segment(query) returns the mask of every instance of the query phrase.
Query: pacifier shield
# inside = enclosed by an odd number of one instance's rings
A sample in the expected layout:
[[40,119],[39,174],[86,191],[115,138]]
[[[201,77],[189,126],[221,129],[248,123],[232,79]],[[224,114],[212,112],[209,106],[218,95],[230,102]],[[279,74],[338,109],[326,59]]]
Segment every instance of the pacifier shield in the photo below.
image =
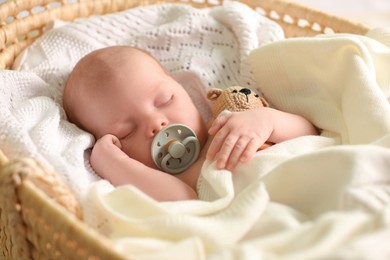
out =
[[151,151],[153,160],[160,169],[168,173],[177,174],[183,171],[195,162],[199,155],[200,147],[199,141],[196,136],[195,132],[187,126],[180,124],[172,124],[159,131],[152,142]]

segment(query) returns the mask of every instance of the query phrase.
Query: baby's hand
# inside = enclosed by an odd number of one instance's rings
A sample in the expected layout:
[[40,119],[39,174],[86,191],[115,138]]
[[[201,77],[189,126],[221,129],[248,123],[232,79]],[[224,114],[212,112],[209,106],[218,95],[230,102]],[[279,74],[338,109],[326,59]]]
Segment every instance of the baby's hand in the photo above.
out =
[[234,169],[239,162],[245,162],[251,159],[260,146],[266,142],[270,136],[273,130],[273,122],[266,109],[260,108],[239,112],[225,113],[217,117],[212,124],[209,130],[209,134],[215,136],[211,143],[206,156],[207,160],[214,160],[217,156],[217,168],[221,169],[225,168],[229,170]]
[[102,137],[96,141],[95,145],[94,145],[92,154],[94,154],[94,157],[99,157],[101,158],[108,155],[113,151],[111,150],[116,150],[117,148],[121,149],[121,144],[118,138],[115,136],[111,134],[107,134]]
[[110,176],[104,176],[109,172],[110,165],[113,163],[124,154],[121,149],[121,145],[119,140],[115,135],[107,134],[97,140],[92,150],[90,161],[93,168],[101,177],[106,179]]

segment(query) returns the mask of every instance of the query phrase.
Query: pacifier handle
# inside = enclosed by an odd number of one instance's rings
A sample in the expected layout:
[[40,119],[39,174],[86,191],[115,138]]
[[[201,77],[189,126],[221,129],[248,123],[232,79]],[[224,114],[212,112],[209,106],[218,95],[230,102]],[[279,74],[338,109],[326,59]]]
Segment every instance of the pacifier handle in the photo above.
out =
[[174,158],[181,158],[185,153],[186,149],[184,145],[179,140],[175,139],[169,141],[165,146],[166,153],[168,153]]
[[152,157],[156,165],[165,172],[173,174],[177,174],[183,171],[195,162],[199,155],[200,147],[199,141],[196,136],[195,132],[187,126],[180,124],[172,124],[159,131],[152,142]]

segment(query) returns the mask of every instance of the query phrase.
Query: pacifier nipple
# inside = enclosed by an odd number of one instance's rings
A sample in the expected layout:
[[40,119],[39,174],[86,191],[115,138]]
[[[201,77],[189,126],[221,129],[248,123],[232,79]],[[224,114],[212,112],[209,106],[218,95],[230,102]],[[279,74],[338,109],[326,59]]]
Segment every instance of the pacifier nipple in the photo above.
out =
[[194,131],[185,125],[178,124],[174,124],[164,128],[158,132],[153,141],[151,149],[153,159],[156,165],[165,172],[173,174],[178,174],[186,169],[195,162],[199,155],[200,145],[198,140]]
[[166,144],[167,149],[166,149],[169,154],[174,158],[180,158],[184,155],[186,150],[185,147],[180,141],[176,140],[172,140],[171,142],[168,142],[167,146]]

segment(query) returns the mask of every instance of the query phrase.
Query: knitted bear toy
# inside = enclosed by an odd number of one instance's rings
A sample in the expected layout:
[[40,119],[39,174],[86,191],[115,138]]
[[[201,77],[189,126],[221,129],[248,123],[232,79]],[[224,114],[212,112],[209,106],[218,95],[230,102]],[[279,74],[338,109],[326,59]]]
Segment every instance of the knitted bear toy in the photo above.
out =
[[210,89],[207,93],[207,98],[215,102],[212,109],[214,119],[224,110],[228,110],[232,112],[237,112],[255,108],[262,107],[267,107],[269,106],[265,99],[261,97],[250,89],[238,86],[233,86],[226,89],[222,89],[216,88]]
[[[207,99],[214,101],[212,109],[212,114],[215,119],[222,111],[227,110],[231,112],[238,112],[246,110],[251,109],[262,107],[268,107],[269,105],[266,100],[250,89],[238,86],[233,86],[226,89],[222,89],[216,88],[210,89],[207,93]],[[258,149],[265,149],[273,144],[269,142],[267,142]]]

